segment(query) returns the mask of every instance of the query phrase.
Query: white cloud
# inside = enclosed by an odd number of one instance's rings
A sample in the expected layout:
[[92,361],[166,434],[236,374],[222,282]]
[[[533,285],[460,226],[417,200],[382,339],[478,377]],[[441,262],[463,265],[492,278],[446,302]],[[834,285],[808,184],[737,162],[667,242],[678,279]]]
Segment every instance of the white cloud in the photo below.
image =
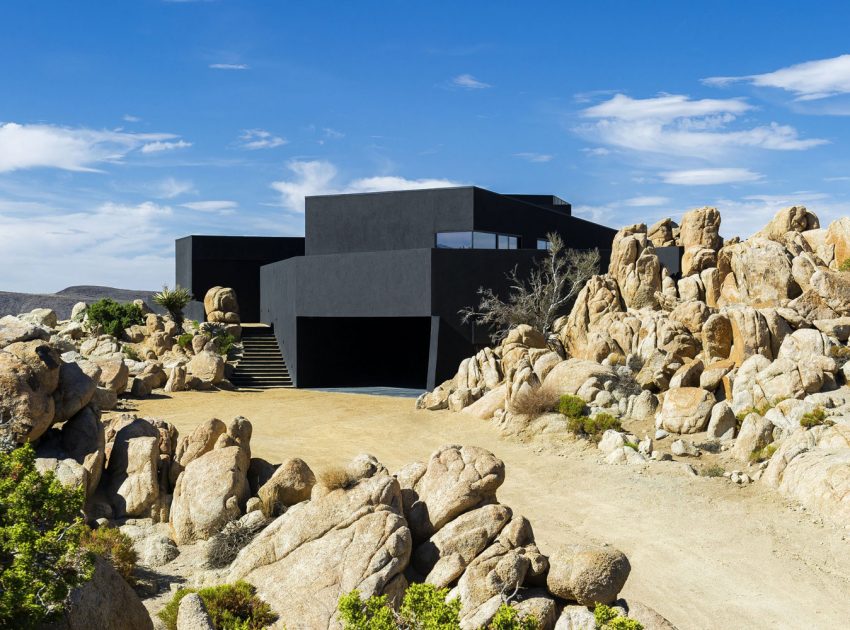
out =
[[681,185],[711,185],[752,182],[762,179],[763,175],[746,168],[706,168],[700,169],[669,171],[661,174],[663,181],[668,184]]
[[345,134],[341,132],[329,127],[325,127],[323,130],[325,138],[330,139],[339,139],[344,138]]
[[481,81],[469,74],[462,74],[452,78],[452,84],[456,86],[468,89],[484,89],[493,87],[489,84]]
[[730,124],[741,114],[751,110],[752,106],[739,99],[711,99],[693,100],[683,95],[666,95],[644,99],[634,99],[619,93],[609,100],[581,111],[583,117],[595,121],[580,126],[575,130],[582,135],[601,144],[637,152],[711,160],[725,159],[734,149],[755,148],[771,150],[804,150],[826,143],[823,139],[801,139],[793,127],[776,123],[743,129],[729,129]]
[[611,152],[610,150],[603,147],[595,147],[593,148],[585,148],[581,149],[581,151],[593,156],[608,156]]
[[462,185],[454,181],[443,179],[408,179],[396,176],[379,176],[355,179],[345,183],[338,182],[338,169],[329,161],[292,161],[287,164],[288,169],[296,176],[290,180],[272,182],[271,187],[281,194],[281,205],[285,208],[298,212],[304,212],[304,197],[313,195],[370,192],[448,187]]
[[531,152],[521,152],[514,154],[514,156],[527,161],[534,163],[543,163],[551,161],[554,157],[554,155]]
[[194,191],[194,186],[192,182],[187,180],[178,180],[173,177],[167,177],[153,186],[156,192],[156,196],[161,199],[172,199]]
[[191,147],[192,143],[181,140],[173,142],[165,141],[156,141],[146,144],[141,147],[141,152],[145,154],[155,153]]
[[97,171],[94,165],[105,162],[116,162],[138,148],[166,141],[178,137],[173,134],[157,133],[140,134],[117,131],[72,128],[41,124],[20,124],[10,123],[0,123],[0,172],[43,167],[55,168],[72,171]]
[[201,212],[213,213],[221,215],[232,215],[239,206],[237,202],[228,200],[209,200],[207,201],[200,201],[181,204],[182,207]]
[[794,93],[799,101],[817,100],[837,95],[850,93],[850,54],[845,54],[837,57],[806,62],[793,65],[768,73],[735,77],[713,77],[702,80],[705,84],[716,86],[725,86],[735,82],[747,82],[760,87],[773,87]]
[[262,129],[252,129],[243,131],[239,138],[239,146],[244,149],[251,150],[275,148],[286,144],[289,142],[284,138],[274,135],[270,132]]
[[666,205],[670,203],[670,199],[662,196],[638,196],[623,201],[621,205],[632,207],[646,207]]
[[122,118],[124,121],[133,123],[138,122],[142,120],[140,117],[128,114],[125,114]]
[[241,63],[212,63],[214,64],[209,64],[209,68],[213,69],[222,70],[247,70],[251,67],[249,65]]
[[831,221],[850,214],[850,203],[839,201],[824,193],[813,191],[799,191],[786,194],[756,195],[746,196],[740,199],[718,199],[714,204],[721,213],[722,219],[721,232],[727,236],[738,235],[742,237],[748,237],[766,225],[779,210],[794,205],[804,205],[818,216],[822,226],[828,225]]
[[0,214],[0,265],[4,269],[3,286],[4,290],[35,291],[53,291],[75,284],[108,285],[131,289],[156,289],[173,277],[173,235],[167,228],[173,212],[170,207],[146,202],[135,205],[105,203],[88,212],[80,211],[63,213],[45,211],[22,218]]

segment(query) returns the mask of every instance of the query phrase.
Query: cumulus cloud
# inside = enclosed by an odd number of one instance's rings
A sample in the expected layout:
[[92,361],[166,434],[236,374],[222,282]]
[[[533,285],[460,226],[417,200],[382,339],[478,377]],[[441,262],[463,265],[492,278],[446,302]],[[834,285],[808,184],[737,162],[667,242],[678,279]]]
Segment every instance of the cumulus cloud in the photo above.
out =
[[238,140],[238,147],[249,150],[268,149],[282,146],[288,143],[286,139],[272,134],[271,132],[261,129],[252,129],[243,131]]
[[730,128],[740,115],[751,110],[752,106],[740,99],[706,99],[694,100],[682,95],[666,95],[643,99],[635,99],[618,93],[609,100],[582,110],[581,116],[592,121],[579,126],[576,131],[587,138],[604,145],[637,152],[712,160],[725,158],[733,149],[754,148],[770,150],[804,150],[826,143],[823,139],[801,139],[793,127],[776,123],[741,129]]
[[124,121],[133,123],[142,121],[141,120],[141,118],[137,116],[128,114],[125,114],[122,118]]
[[225,70],[246,70],[250,68],[249,64],[239,63],[213,63],[208,65],[210,69]]
[[232,215],[238,207],[238,203],[230,200],[208,200],[206,201],[188,202],[180,205],[183,207],[200,212],[213,213],[221,215]]
[[477,79],[470,74],[462,74],[452,78],[452,84],[458,87],[469,89],[486,89],[493,86]]
[[281,194],[281,205],[286,209],[297,212],[304,212],[304,198],[311,195],[374,192],[392,190],[407,190],[459,186],[459,183],[444,179],[411,179],[395,176],[378,176],[354,179],[347,182],[340,182],[337,168],[330,162],[317,160],[311,161],[294,161],[288,162],[287,167],[294,175],[293,179],[273,182],[270,186]]
[[707,168],[703,169],[697,169],[670,171],[661,174],[662,178],[665,183],[677,185],[711,185],[752,182],[762,179],[763,175],[746,168]]
[[803,101],[818,100],[841,94],[850,94],[850,53],[835,57],[796,64],[767,73],[734,77],[712,77],[702,80],[705,84],[715,86],[724,86],[737,82],[747,82],[756,86],[777,88],[796,94],[796,100]]
[[99,170],[94,166],[99,163],[119,161],[129,153],[140,148],[143,152],[147,146],[159,144],[181,144],[168,141],[178,137],[173,134],[161,133],[132,133],[128,132],[65,127],[43,124],[21,124],[9,122],[0,124],[0,172],[4,172],[41,167],[56,168],[71,171],[82,171],[93,172]]
[[514,156],[532,163],[543,163],[551,161],[554,157],[554,155],[531,152],[522,152],[514,154]]
[[191,147],[192,143],[181,140],[172,142],[168,141],[157,141],[145,144],[141,148],[141,152],[145,154],[162,152]]
[[90,211],[62,213],[43,211],[23,218],[0,213],[0,265],[4,269],[3,290],[36,291],[53,291],[75,284],[102,284],[133,289],[156,289],[173,277],[173,234],[168,228],[173,213],[171,207],[149,202],[134,204],[104,203]]

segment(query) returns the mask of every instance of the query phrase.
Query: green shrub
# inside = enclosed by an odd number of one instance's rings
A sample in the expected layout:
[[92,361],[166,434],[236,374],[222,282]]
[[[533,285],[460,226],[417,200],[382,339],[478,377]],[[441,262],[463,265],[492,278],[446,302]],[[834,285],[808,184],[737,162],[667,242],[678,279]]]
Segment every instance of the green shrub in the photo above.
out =
[[197,592],[205,605],[216,630],[260,630],[278,619],[267,603],[255,595],[256,589],[245,581],[239,581],[234,584],[220,585],[199,589],[178,589],[172,599],[158,614],[168,630],[176,630],[179,607],[181,599],[190,593]]
[[569,418],[568,423],[568,430],[575,434],[591,438],[599,438],[607,430],[612,429],[617,431],[621,430],[621,423],[619,419],[607,413],[599,413],[591,417],[585,417]]
[[101,556],[109,562],[123,578],[131,584],[135,582],[133,574],[138,558],[131,539],[117,528],[101,527],[94,530],[87,528],[80,540],[81,547],[88,551]]
[[762,448],[752,452],[749,457],[750,463],[756,463],[768,460],[771,458],[778,448],[777,444],[771,443]]
[[180,347],[184,349],[191,347],[194,336],[196,336],[191,333],[185,333],[177,336],[177,342]]
[[216,344],[221,355],[227,356],[235,343],[236,339],[227,332],[225,324],[218,322],[204,322],[200,327],[200,331],[210,336]]
[[737,414],[736,415],[736,435],[746,417],[752,413],[756,414],[763,417],[774,405],[766,403],[759,407],[752,406],[744,409]]
[[850,272],[850,258],[847,258],[842,261],[838,267],[838,270],[842,272]]
[[59,619],[67,596],[70,590],[90,578],[92,569],[91,558],[80,548],[80,539],[85,529],[81,511],[84,500],[83,489],[67,489],[50,473],[40,475],[35,466],[35,453],[30,443],[14,450],[0,453],[0,569],[0,628],[37,628],[43,623]]
[[123,355],[129,359],[133,361],[142,361],[142,358],[133,346],[125,345],[122,348]]
[[490,623],[486,630],[536,630],[540,627],[538,621],[534,615],[530,615],[520,618],[516,609],[505,603],[503,603]]
[[564,395],[560,397],[558,405],[558,412],[570,418],[578,418],[584,415],[585,411],[585,402],[581,397],[570,395]]
[[418,628],[438,630],[447,630],[459,627],[459,618],[461,603],[458,598],[446,602],[448,589],[440,589],[428,584],[411,584],[406,591],[397,615],[390,607],[386,596],[374,596],[362,601],[358,591],[353,591],[340,598],[338,607],[345,630],[399,630],[409,628]]
[[639,444],[635,442],[627,441],[629,440],[624,440],[624,447],[630,448],[633,450],[638,451],[639,447]]
[[814,410],[803,415],[800,421],[800,425],[805,428],[810,428],[821,425],[831,426],[833,422],[827,418],[826,414],[823,408],[819,407]]
[[710,477],[714,478],[719,477],[723,477],[725,472],[723,467],[715,464],[707,467],[703,470],[702,475],[706,477]]
[[133,325],[140,325],[143,321],[143,315],[141,309],[133,303],[119,303],[108,298],[104,298],[90,305],[87,312],[90,325],[100,327],[103,332],[117,338],[121,336],[124,330]]
[[184,318],[183,310],[192,299],[192,294],[188,289],[178,286],[173,289],[169,289],[168,285],[164,285],[163,290],[152,297],[154,303],[166,309],[171,316],[174,322],[181,326]]
[[597,630],[643,630],[644,626],[636,620],[621,616],[618,611],[608,606],[601,604],[597,604],[594,611],[595,621]]

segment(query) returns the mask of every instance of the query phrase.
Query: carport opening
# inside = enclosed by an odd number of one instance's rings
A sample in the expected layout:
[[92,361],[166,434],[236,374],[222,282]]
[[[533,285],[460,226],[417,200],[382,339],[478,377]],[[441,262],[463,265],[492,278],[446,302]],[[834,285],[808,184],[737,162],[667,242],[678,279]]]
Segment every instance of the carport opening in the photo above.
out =
[[426,388],[430,341],[430,317],[297,317],[298,387],[385,387]]

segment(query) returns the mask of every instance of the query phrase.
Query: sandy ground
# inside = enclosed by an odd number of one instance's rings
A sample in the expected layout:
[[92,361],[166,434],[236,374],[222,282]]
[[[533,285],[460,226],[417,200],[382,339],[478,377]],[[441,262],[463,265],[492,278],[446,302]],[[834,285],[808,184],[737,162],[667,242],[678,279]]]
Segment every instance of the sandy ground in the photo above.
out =
[[201,421],[213,416],[226,420],[241,414],[253,422],[252,454],[276,462],[288,457],[300,456],[317,471],[328,465],[344,463],[359,452],[373,453],[392,471],[415,459],[425,460],[440,444],[453,443],[483,446],[497,454],[506,464],[506,481],[498,494],[501,501],[531,519],[542,553],[561,543],[578,539],[612,543],[628,554],[633,570],[622,596],[641,600],[661,612],[681,629],[850,628],[850,531],[824,524],[758,483],[743,487],[722,479],[689,476],[668,462],[642,466],[615,466],[602,463],[596,451],[570,444],[553,449],[501,439],[490,424],[458,413],[414,411],[412,399],[292,390],[271,390],[262,392],[192,392],[134,402],[140,415],[168,419],[184,434]]

